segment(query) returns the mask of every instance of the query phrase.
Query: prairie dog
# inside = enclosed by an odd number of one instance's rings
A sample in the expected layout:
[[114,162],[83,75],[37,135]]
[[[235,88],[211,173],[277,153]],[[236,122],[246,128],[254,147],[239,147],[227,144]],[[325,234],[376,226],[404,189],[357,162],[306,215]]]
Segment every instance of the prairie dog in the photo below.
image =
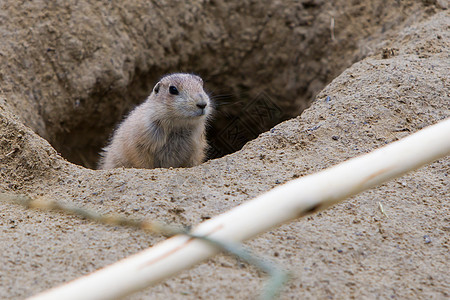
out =
[[109,145],[103,149],[102,157],[99,165],[99,169],[108,169],[120,167],[133,168],[152,168],[189,167],[197,165],[203,161],[207,144],[205,136],[205,127],[212,110],[210,100],[203,88],[203,82],[200,77],[192,74],[176,73],[164,77],[156,84],[146,101],[134,109],[115,131]]

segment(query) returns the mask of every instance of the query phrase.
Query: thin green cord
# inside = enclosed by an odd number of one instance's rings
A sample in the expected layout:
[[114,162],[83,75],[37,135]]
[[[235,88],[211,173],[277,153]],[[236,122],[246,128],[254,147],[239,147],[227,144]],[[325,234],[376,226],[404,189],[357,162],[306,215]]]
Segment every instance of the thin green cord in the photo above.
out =
[[275,299],[280,293],[282,288],[289,278],[288,273],[273,263],[265,260],[257,256],[244,247],[242,244],[222,241],[204,236],[193,234],[186,227],[169,225],[160,222],[154,221],[132,219],[116,215],[103,215],[93,211],[66,204],[62,204],[51,200],[33,200],[29,195],[5,193],[0,193],[0,201],[14,202],[27,208],[53,210],[76,216],[100,223],[111,225],[116,225],[130,227],[170,237],[179,234],[183,234],[207,242],[220,249],[239,258],[256,267],[269,275],[269,279],[266,284],[263,292],[259,298],[264,300]]

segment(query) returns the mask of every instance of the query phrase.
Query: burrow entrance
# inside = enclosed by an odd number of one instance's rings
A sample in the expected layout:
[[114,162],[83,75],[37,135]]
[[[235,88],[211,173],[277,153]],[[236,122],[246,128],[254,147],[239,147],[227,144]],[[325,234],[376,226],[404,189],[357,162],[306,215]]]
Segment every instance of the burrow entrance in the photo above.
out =
[[[301,103],[287,108],[279,104],[278,99],[264,89],[255,89],[245,86],[219,86],[212,81],[208,81],[208,75],[201,75],[205,82],[205,89],[212,100],[214,108],[213,116],[207,127],[207,136],[209,147],[207,151],[207,159],[218,158],[241,149],[246,143],[277,124],[298,114],[304,109],[312,98],[310,92],[308,96],[303,95]],[[138,81],[132,82],[125,93],[99,93],[94,95],[88,101],[97,105],[92,111],[80,116],[76,115],[73,119],[82,120],[68,130],[57,133],[51,143],[62,156],[71,162],[89,168],[96,169],[100,156],[99,154],[108,141],[115,128],[132,109],[144,101],[159,78],[149,75],[141,74]],[[157,74],[165,75],[174,70],[167,70]],[[109,106],[105,103],[103,99],[109,99]]]
[[[200,17],[187,20],[196,26],[179,25],[164,29],[165,35],[158,35],[156,28],[138,23],[132,26],[143,29],[136,37],[149,37],[146,45],[137,44],[132,57],[105,50],[110,56],[100,56],[92,63],[102,60],[99,68],[111,69],[119,63],[119,70],[126,70],[126,81],[122,73],[115,77],[96,72],[95,83],[88,93],[78,93],[76,84],[69,78],[59,78],[70,82],[60,84],[71,87],[63,118],[59,109],[47,110],[44,120],[50,143],[69,161],[89,168],[96,168],[101,150],[106,144],[115,127],[131,109],[145,100],[160,77],[172,72],[192,72],[201,76],[216,107],[216,112],[208,127],[209,159],[220,157],[238,150],[247,142],[280,122],[300,114],[311,102],[318,91],[352,63],[375,51],[377,45],[386,35],[386,23],[391,30],[403,22],[411,9],[413,1],[377,6],[378,0],[348,4],[344,1],[333,4],[323,1],[302,1],[291,3],[283,10],[275,4],[268,7],[262,3],[258,8],[245,4],[235,4],[241,7],[225,7],[208,6]],[[227,19],[222,16],[227,9],[236,11],[233,18]],[[47,55],[55,55],[54,65],[58,65],[57,49]],[[154,40],[160,42],[160,47],[152,52]],[[81,77],[90,75],[87,67],[86,74],[81,73]],[[64,65],[65,71],[74,66]],[[158,41],[167,35],[171,36],[165,40]],[[129,44],[128,40],[122,41],[125,46]],[[138,18],[133,18],[129,21],[137,22]],[[81,62],[73,60],[75,66]],[[117,56],[124,58],[117,62]],[[121,39],[118,34],[114,39]]]

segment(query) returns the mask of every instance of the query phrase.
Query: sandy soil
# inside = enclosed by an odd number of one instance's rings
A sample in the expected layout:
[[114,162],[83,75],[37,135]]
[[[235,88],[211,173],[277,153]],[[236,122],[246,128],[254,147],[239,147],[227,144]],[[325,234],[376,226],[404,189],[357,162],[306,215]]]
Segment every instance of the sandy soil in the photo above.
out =
[[[355,2],[339,1],[333,7],[321,1],[301,1],[297,12],[276,2],[266,9],[279,12],[267,30],[259,28],[259,16],[265,12],[247,3],[233,6],[217,1],[215,6],[193,2],[186,17],[173,32],[167,31],[156,48],[148,46],[148,39],[156,39],[150,19],[135,20],[143,2],[130,1],[129,7],[106,7],[82,1],[76,6],[36,8],[42,3],[32,1],[22,7],[14,2],[3,4],[0,14],[0,33],[4,42],[0,47],[1,70],[0,125],[0,190],[45,197],[106,213],[120,213],[127,216],[155,218],[163,221],[193,225],[238,205],[282,183],[326,168],[399,139],[450,116],[449,94],[450,46],[449,16],[445,1],[405,1],[400,4],[381,5],[382,1]],[[326,211],[272,230],[246,243],[252,250],[287,267],[294,275],[283,291],[281,299],[374,299],[447,299],[450,295],[450,203],[450,158],[444,158],[410,174],[355,197]],[[182,27],[206,21],[226,9],[237,9],[231,24],[251,11],[247,26],[261,32],[260,41],[245,35],[228,39],[246,47],[225,47],[223,33],[237,30],[225,22],[193,30],[199,39],[209,34],[211,39],[209,58],[217,56],[215,74],[210,60],[199,71],[214,90],[220,86],[219,76],[231,82],[225,88],[240,96],[238,79],[245,78],[247,101],[260,92],[282,112],[294,105],[296,114],[311,104],[302,114],[277,125],[246,144],[242,150],[189,169],[162,169],[146,170],[122,169],[99,171],[86,168],[96,160],[90,157],[104,141],[113,125],[143,94],[144,85],[161,75],[152,72],[197,67],[206,50],[192,44],[180,58],[173,40]],[[164,239],[134,230],[97,224],[60,213],[33,211],[8,203],[0,203],[0,299],[20,299],[81,276],[155,244]],[[134,295],[133,299],[166,299],[255,298],[261,290],[265,277],[253,268],[225,255],[220,255],[165,282]],[[91,142],[97,145],[88,149],[83,145],[71,154],[60,145]],[[262,62],[263,53],[280,47],[276,39],[282,39],[286,49]],[[330,41],[330,11],[335,15],[336,42]],[[283,58],[287,53],[304,53],[296,63]],[[93,15],[80,26],[70,23],[84,15]],[[99,26],[107,33],[94,35],[91,25]],[[256,75],[258,60],[268,69]],[[295,42],[302,33],[305,37],[295,51]],[[161,11],[155,10],[150,16],[162,18]],[[97,128],[92,124],[109,114],[110,118],[101,120]],[[300,35],[284,41],[293,31]],[[379,210],[379,202],[383,205],[387,217]],[[64,32],[64,25],[78,30]],[[111,57],[125,63],[117,66]],[[142,38],[140,29],[151,34]],[[156,61],[164,56],[169,57],[166,62]],[[354,26],[365,19],[364,27]],[[319,90],[312,103],[308,99]],[[257,89],[257,83],[270,87]],[[315,36],[307,34],[316,27]],[[289,22],[278,22],[288,16]],[[120,35],[124,40],[114,44]],[[136,74],[145,77],[135,81]]]

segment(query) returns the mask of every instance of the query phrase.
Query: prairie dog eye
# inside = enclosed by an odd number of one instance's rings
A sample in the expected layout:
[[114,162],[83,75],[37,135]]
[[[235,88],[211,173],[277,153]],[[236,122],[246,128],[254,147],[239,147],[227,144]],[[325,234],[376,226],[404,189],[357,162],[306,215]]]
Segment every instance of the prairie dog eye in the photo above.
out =
[[178,89],[174,86],[170,86],[169,89],[169,93],[173,95],[178,95],[179,93]]

